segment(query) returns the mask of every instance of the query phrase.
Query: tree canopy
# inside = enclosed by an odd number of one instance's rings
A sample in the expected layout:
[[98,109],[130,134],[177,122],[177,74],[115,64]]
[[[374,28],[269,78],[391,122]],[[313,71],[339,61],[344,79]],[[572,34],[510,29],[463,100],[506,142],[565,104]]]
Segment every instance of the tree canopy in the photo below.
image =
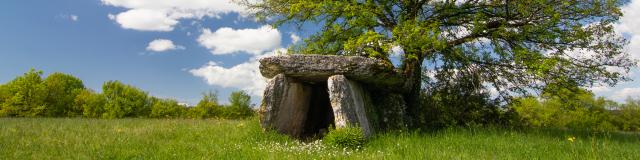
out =
[[356,55],[387,59],[400,50],[401,63],[398,68],[406,78],[404,85],[406,91],[405,98],[412,109],[420,102],[417,97],[423,88],[423,77],[428,73],[433,73],[432,80],[447,81],[458,76],[477,78],[479,83],[475,86],[493,86],[500,93],[500,97],[508,98],[515,94],[526,95],[534,91],[539,91],[549,84],[566,84],[570,86],[590,86],[596,84],[616,85],[619,81],[628,80],[626,73],[637,64],[625,51],[627,40],[613,29],[613,25],[622,15],[620,7],[625,2],[616,0],[359,0],[330,1],[324,0],[269,0],[257,1],[244,0],[243,3],[251,8],[258,19],[276,26],[292,24],[300,28],[309,24],[315,24],[320,26],[319,30],[299,44],[289,49],[294,53],[313,54]]
[[[400,47],[403,51],[401,68],[410,68],[411,62],[427,60],[426,66],[441,73],[456,71],[480,74],[479,78],[492,83],[500,90],[521,91],[523,86],[540,88],[550,82],[562,82],[589,85],[598,82],[613,84],[625,79],[623,73],[636,64],[624,51],[626,40],[620,35],[614,32],[613,25],[622,14],[619,8],[623,3],[615,0],[576,1],[540,0],[515,0],[511,1],[499,0],[469,0],[465,1],[447,0],[360,0],[338,1],[288,0],[267,0],[257,3],[246,3],[256,10],[258,18],[276,25],[291,23],[301,26],[306,23],[315,23],[322,26],[320,31],[306,39],[305,43],[291,48],[299,53],[354,55],[363,55],[380,58],[387,58],[393,47]],[[617,68],[623,70],[611,70]]]

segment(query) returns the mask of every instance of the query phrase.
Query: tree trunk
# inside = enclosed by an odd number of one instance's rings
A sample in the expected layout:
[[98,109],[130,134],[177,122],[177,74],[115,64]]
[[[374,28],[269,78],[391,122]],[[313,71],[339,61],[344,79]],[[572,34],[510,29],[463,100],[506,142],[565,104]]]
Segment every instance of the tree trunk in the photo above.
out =
[[402,71],[405,77],[404,90],[405,90],[404,95],[405,101],[407,105],[407,109],[406,112],[409,119],[408,124],[410,128],[415,128],[420,127],[420,122],[424,119],[422,111],[421,100],[420,101],[422,78],[422,64],[424,58],[420,57],[416,59],[405,59]]

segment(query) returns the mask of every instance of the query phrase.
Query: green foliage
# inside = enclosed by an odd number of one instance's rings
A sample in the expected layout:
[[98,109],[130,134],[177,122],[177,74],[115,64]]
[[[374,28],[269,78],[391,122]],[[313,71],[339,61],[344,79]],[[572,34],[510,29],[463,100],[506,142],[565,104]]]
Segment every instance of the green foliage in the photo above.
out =
[[[582,1],[535,0],[529,1],[407,1],[387,0],[365,1],[268,0],[260,1],[243,0],[244,4],[253,10],[259,20],[277,26],[291,24],[302,27],[308,24],[320,24],[320,29],[299,44],[293,46],[290,53],[317,54],[356,55],[387,59],[392,47],[397,46],[404,51],[399,68],[407,78],[408,83],[415,83],[412,79],[419,76],[423,60],[429,64],[431,71],[439,72],[448,72],[452,69],[462,70],[472,66],[479,68],[473,71],[482,77],[482,82],[492,84],[502,92],[501,97],[513,93],[536,91],[544,88],[547,83],[571,82],[584,86],[599,82],[614,84],[621,80],[629,80],[622,74],[637,64],[625,51],[626,39],[613,30],[613,25],[622,15],[620,7],[624,1],[614,0]],[[405,85],[405,90],[421,90],[421,85]],[[450,68],[450,63],[463,64]],[[607,68],[619,68],[623,71],[614,71]],[[575,56],[589,53],[590,56]]]
[[4,98],[0,112],[0,116],[27,117],[44,116],[47,108],[46,97],[47,99],[47,89],[45,84],[44,86],[41,76],[43,71],[37,71],[33,69],[23,75],[16,78],[3,86],[1,91]]
[[454,72],[442,72],[435,77],[435,80],[428,79],[424,82],[428,88],[424,92],[422,96],[422,112],[426,113],[423,119],[424,126],[435,128],[459,126],[492,125],[509,124],[506,113],[501,109],[500,104],[490,98],[490,94],[485,87],[481,84],[480,77],[472,72],[466,70]]
[[82,114],[82,107],[74,107],[74,101],[77,95],[85,89],[83,82],[79,79],[71,75],[66,74],[62,73],[53,73],[46,78],[43,82],[48,91],[46,102],[48,104],[45,116],[77,116]]
[[237,92],[232,92],[229,98],[230,103],[229,106],[225,107],[224,110],[224,117],[227,118],[237,119],[238,118],[244,118],[251,117],[254,113],[255,112],[251,109],[250,100],[251,98],[246,92],[242,91],[235,91]]
[[3,112],[3,106],[4,102],[12,96],[7,88],[4,84],[0,84],[0,117],[2,117],[4,116],[2,110]]
[[0,84],[0,117],[73,117],[80,116],[94,118],[114,118],[137,117],[170,118],[188,117],[193,118],[231,118],[235,119],[251,117],[254,113],[250,104],[250,96],[244,91],[233,92],[229,99],[231,103],[228,107],[224,107],[218,103],[217,94],[211,91],[203,94],[203,99],[193,108],[181,105],[176,100],[168,99],[160,99],[149,95],[145,92],[133,86],[124,84],[118,81],[109,81],[104,83],[102,87],[103,93],[97,93],[85,87],[81,80],[71,75],[62,73],[53,73],[43,80],[41,76],[43,71],[31,70],[6,84]]
[[361,128],[357,127],[348,127],[346,128],[342,128],[334,129],[330,130],[328,134],[323,138],[323,141],[328,144],[331,145],[343,148],[356,149],[362,148],[366,142],[366,139],[364,134]]
[[74,101],[74,108],[81,108],[82,110],[82,117],[100,118],[105,112],[105,107],[106,101],[105,97],[101,94],[95,93],[95,92],[91,90],[85,89],[80,92],[76,97]]
[[539,98],[533,97],[525,97],[517,99],[510,105],[526,125],[534,127],[550,127],[559,128],[582,129],[604,131],[611,131],[619,129],[624,129],[615,124],[615,115],[612,114],[617,106],[615,102],[601,98],[596,98],[591,92],[578,88],[567,89],[567,87],[549,87]]
[[208,91],[208,92],[203,93],[203,97],[199,102],[194,108],[189,109],[188,114],[190,118],[208,118],[219,117],[222,112],[222,108],[223,107],[218,104],[217,93],[212,91]]
[[151,108],[151,104],[147,93],[135,87],[128,85],[126,85],[118,81],[109,81],[104,83],[103,88],[103,94],[105,97],[106,102],[105,107],[105,112],[101,117],[108,118],[138,117],[144,117],[150,114]]
[[185,114],[186,110],[187,109],[183,106],[178,104],[179,103],[175,100],[169,99],[162,99],[152,98],[152,102],[151,111],[149,117],[156,118],[176,118],[181,117]]
[[626,103],[621,105],[617,110],[613,111],[613,116],[614,114],[613,120],[615,125],[619,127],[620,130],[627,131],[633,131],[637,132],[640,131],[640,99],[634,99],[628,98],[630,99],[627,99]]
[[[612,28],[622,15],[620,7],[624,1],[615,0],[575,1],[541,0],[519,1],[460,1],[435,1],[423,0],[419,1],[377,0],[325,1],[303,0],[266,0],[260,1],[242,0],[246,6],[252,9],[259,20],[277,26],[292,24],[300,28],[309,24],[320,25],[319,29],[301,43],[292,46],[289,53],[308,54],[325,54],[372,57],[387,60],[393,47],[401,48],[404,52],[400,55],[401,63],[397,68],[405,78],[403,88],[407,105],[406,113],[413,123],[424,120],[425,116],[418,112],[426,110],[420,108],[419,93],[423,89],[421,81],[424,69],[429,70],[438,75],[448,75],[459,71],[468,72],[476,77],[475,85],[492,85],[499,92],[500,99],[508,100],[515,95],[527,95],[541,90],[552,84],[574,85],[582,87],[597,83],[614,85],[621,81],[630,80],[625,75],[636,63],[625,49],[627,40]],[[440,92],[428,96],[442,104],[427,104],[447,113],[456,112],[454,108],[449,110],[447,106],[452,101],[468,99],[454,92]],[[455,123],[464,121],[459,119],[481,119],[492,114],[494,109],[489,108],[488,113],[455,113],[441,119]],[[473,100],[469,106],[462,106],[464,101],[452,105],[463,110],[469,108],[473,110],[483,112],[483,106],[490,105],[492,101],[480,102],[484,98],[481,96],[468,98]],[[449,87],[447,83],[435,83],[439,86],[430,86],[433,91]],[[454,116],[471,116],[459,118]],[[440,113],[426,113],[436,115]]]

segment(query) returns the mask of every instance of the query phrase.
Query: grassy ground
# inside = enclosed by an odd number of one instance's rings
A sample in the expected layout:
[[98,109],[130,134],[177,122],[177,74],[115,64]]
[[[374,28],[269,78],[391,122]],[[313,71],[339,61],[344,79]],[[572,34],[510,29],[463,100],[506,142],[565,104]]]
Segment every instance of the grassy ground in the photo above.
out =
[[[7,118],[0,120],[0,159],[640,159],[640,135],[633,133],[593,133],[556,130],[514,130],[487,128],[466,129],[462,128],[438,130],[425,133],[395,133],[381,134],[371,139],[362,149],[352,150],[326,146],[321,142],[301,143],[283,136],[271,133],[263,133],[258,125],[257,120],[206,120],[172,119],[128,119],[106,120],[101,119]],[[575,137],[573,142],[567,139]]]

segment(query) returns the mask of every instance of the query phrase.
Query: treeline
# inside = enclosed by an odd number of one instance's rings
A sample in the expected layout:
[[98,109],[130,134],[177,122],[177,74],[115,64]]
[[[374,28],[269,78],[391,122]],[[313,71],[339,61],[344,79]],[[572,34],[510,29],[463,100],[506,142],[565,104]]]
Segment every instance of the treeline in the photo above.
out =
[[0,84],[0,117],[75,117],[108,118],[143,117],[154,118],[229,118],[233,119],[249,117],[254,115],[250,102],[250,96],[243,91],[237,91],[232,93],[229,99],[230,103],[226,105],[220,104],[216,93],[211,91],[204,93],[203,97],[197,105],[193,107],[182,105],[177,101],[172,99],[163,99],[151,96],[146,92],[133,86],[124,84],[118,81],[109,81],[104,83],[102,87],[103,93],[98,93],[85,87],[81,80],[71,75],[62,73],[53,73],[42,79],[43,72],[33,69],[5,84]]
[[539,96],[515,97],[506,101],[493,99],[486,90],[477,79],[460,76],[461,78],[451,81],[440,81],[431,83],[430,88],[424,91],[422,96],[423,104],[421,113],[425,113],[421,119],[420,125],[429,128],[438,128],[456,126],[479,126],[486,125],[512,127],[531,127],[540,128],[545,127],[569,129],[604,131],[640,131],[640,99],[629,98],[625,103],[620,103],[600,97],[596,97],[593,93],[582,88],[569,85],[556,85],[552,84],[543,89]]
[[570,89],[562,88],[560,92],[548,93],[544,93],[539,97],[521,97],[512,102],[509,107],[517,114],[521,124],[532,127],[546,127],[576,129],[583,129],[601,131],[640,131],[640,99],[636,99],[628,98],[625,103],[621,104],[601,97],[595,97],[593,93],[583,89]]

